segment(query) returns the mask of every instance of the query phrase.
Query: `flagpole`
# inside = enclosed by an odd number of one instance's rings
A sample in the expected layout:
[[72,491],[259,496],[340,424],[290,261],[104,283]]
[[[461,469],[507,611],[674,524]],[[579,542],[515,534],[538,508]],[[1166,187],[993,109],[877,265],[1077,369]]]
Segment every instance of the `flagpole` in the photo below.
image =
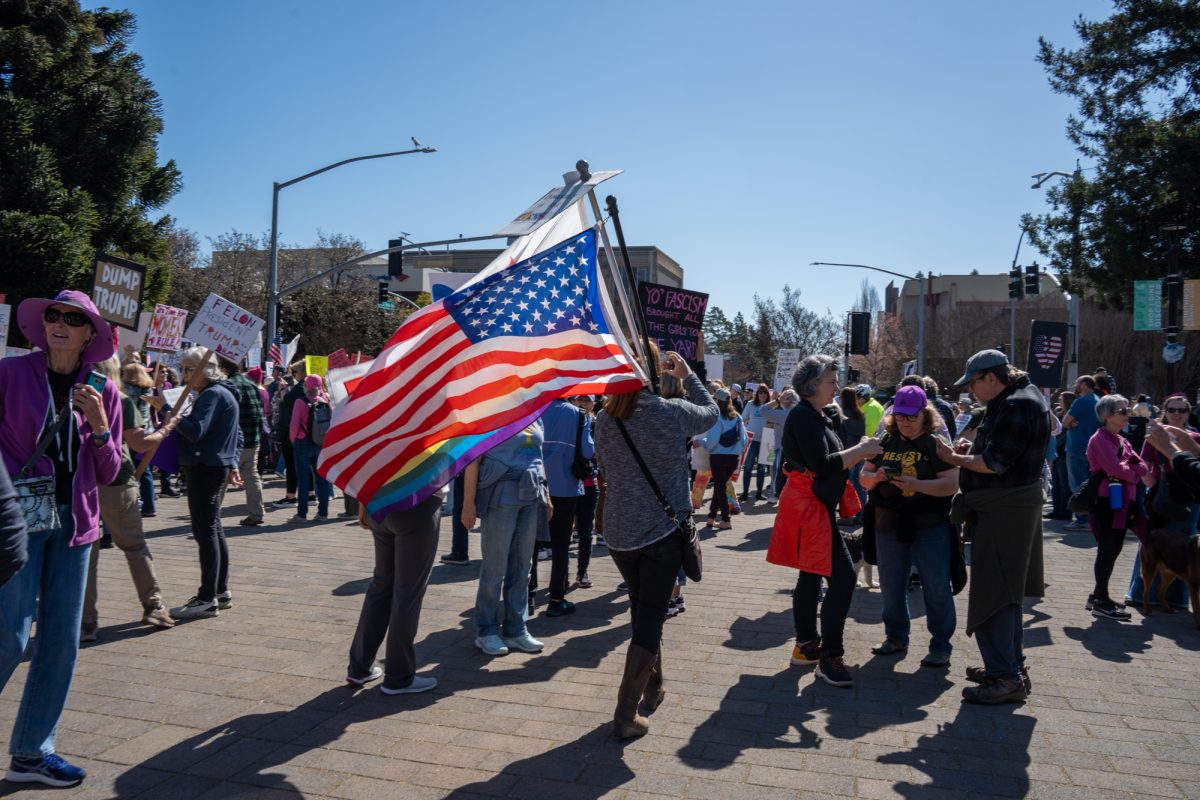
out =
[[648,364],[651,360],[648,347],[639,337],[640,331],[626,287],[625,279],[617,263],[594,189],[589,189],[588,194],[596,223],[599,228],[607,262],[614,277],[618,294],[630,333],[630,339],[634,348],[647,366],[648,372],[651,376],[655,394],[658,390],[657,368]]
[[[632,291],[634,304],[632,308],[636,309],[636,317],[640,322],[640,332],[647,354],[647,362],[654,362],[649,356],[651,349],[644,309],[641,302],[641,297],[634,284],[634,274],[629,257],[624,235],[619,216],[619,212],[615,196],[609,194],[606,198],[606,204],[609,215],[613,223],[622,257],[625,273]],[[655,395],[659,393],[659,376],[657,363],[649,363],[648,366]]]

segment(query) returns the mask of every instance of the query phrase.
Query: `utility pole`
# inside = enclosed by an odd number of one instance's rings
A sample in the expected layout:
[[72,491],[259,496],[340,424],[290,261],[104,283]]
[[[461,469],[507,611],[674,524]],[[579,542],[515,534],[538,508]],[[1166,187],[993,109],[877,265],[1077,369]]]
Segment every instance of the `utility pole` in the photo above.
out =
[[[1168,252],[1167,275],[1164,282],[1167,298],[1167,320],[1164,329],[1168,346],[1176,344],[1178,336],[1182,329],[1181,320],[1181,308],[1183,280],[1179,273],[1179,236],[1186,229],[1186,225],[1164,225],[1159,229],[1168,235]],[[1170,395],[1175,391],[1176,369],[1177,359],[1174,361],[1167,359],[1166,369],[1167,373],[1166,395]]]

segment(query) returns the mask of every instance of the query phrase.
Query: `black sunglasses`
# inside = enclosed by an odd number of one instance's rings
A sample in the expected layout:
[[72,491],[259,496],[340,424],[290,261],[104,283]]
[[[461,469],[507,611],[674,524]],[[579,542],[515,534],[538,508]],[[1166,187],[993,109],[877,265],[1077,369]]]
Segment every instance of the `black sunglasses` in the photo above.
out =
[[89,318],[83,313],[72,311],[68,311],[64,312],[57,309],[49,308],[43,312],[43,319],[45,323],[52,324],[57,322],[61,319],[67,326],[78,328],[91,324]]
[[1168,407],[1164,410],[1169,413],[1187,413],[1190,411],[1190,407]]

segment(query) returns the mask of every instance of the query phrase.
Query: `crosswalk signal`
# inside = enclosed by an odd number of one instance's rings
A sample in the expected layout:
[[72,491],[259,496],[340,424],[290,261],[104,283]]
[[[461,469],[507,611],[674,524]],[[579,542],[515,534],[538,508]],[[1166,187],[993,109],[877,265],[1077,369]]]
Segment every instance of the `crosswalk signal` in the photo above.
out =
[[1010,299],[1021,299],[1024,294],[1024,286],[1021,269],[1015,266],[1009,273],[1010,280],[1009,285],[1009,295]]
[[377,303],[380,305],[384,305],[390,302],[389,295],[389,284],[385,281],[380,281],[378,284],[378,296]]
[[867,355],[869,351],[871,312],[850,312],[849,317],[850,339],[848,352],[852,355]]
[[1033,264],[1025,267],[1024,284],[1024,291],[1026,295],[1036,295],[1040,294],[1040,277],[1039,273],[1040,267],[1035,261]]

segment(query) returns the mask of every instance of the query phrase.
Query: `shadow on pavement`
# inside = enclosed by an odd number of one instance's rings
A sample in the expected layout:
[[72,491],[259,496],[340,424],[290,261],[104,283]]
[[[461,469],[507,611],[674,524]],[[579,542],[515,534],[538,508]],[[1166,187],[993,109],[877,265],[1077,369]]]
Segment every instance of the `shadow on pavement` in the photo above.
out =
[[963,703],[953,721],[939,726],[935,734],[920,736],[915,747],[880,756],[878,763],[906,765],[929,777],[927,782],[918,783],[903,781],[893,784],[893,792],[911,800],[938,800],[953,796],[1025,797],[1029,789],[1030,743],[1037,720],[1031,716],[1016,714],[1017,706],[975,706]]
[[545,752],[512,762],[489,780],[465,785],[449,792],[445,797],[460,800],[475,800],[480,797],[567,798],[571,800],[594,800],[634,780],[635,774],[626,762],[623,744],[611,735],[611,725],[606,723],[588,732],[578,739]]

